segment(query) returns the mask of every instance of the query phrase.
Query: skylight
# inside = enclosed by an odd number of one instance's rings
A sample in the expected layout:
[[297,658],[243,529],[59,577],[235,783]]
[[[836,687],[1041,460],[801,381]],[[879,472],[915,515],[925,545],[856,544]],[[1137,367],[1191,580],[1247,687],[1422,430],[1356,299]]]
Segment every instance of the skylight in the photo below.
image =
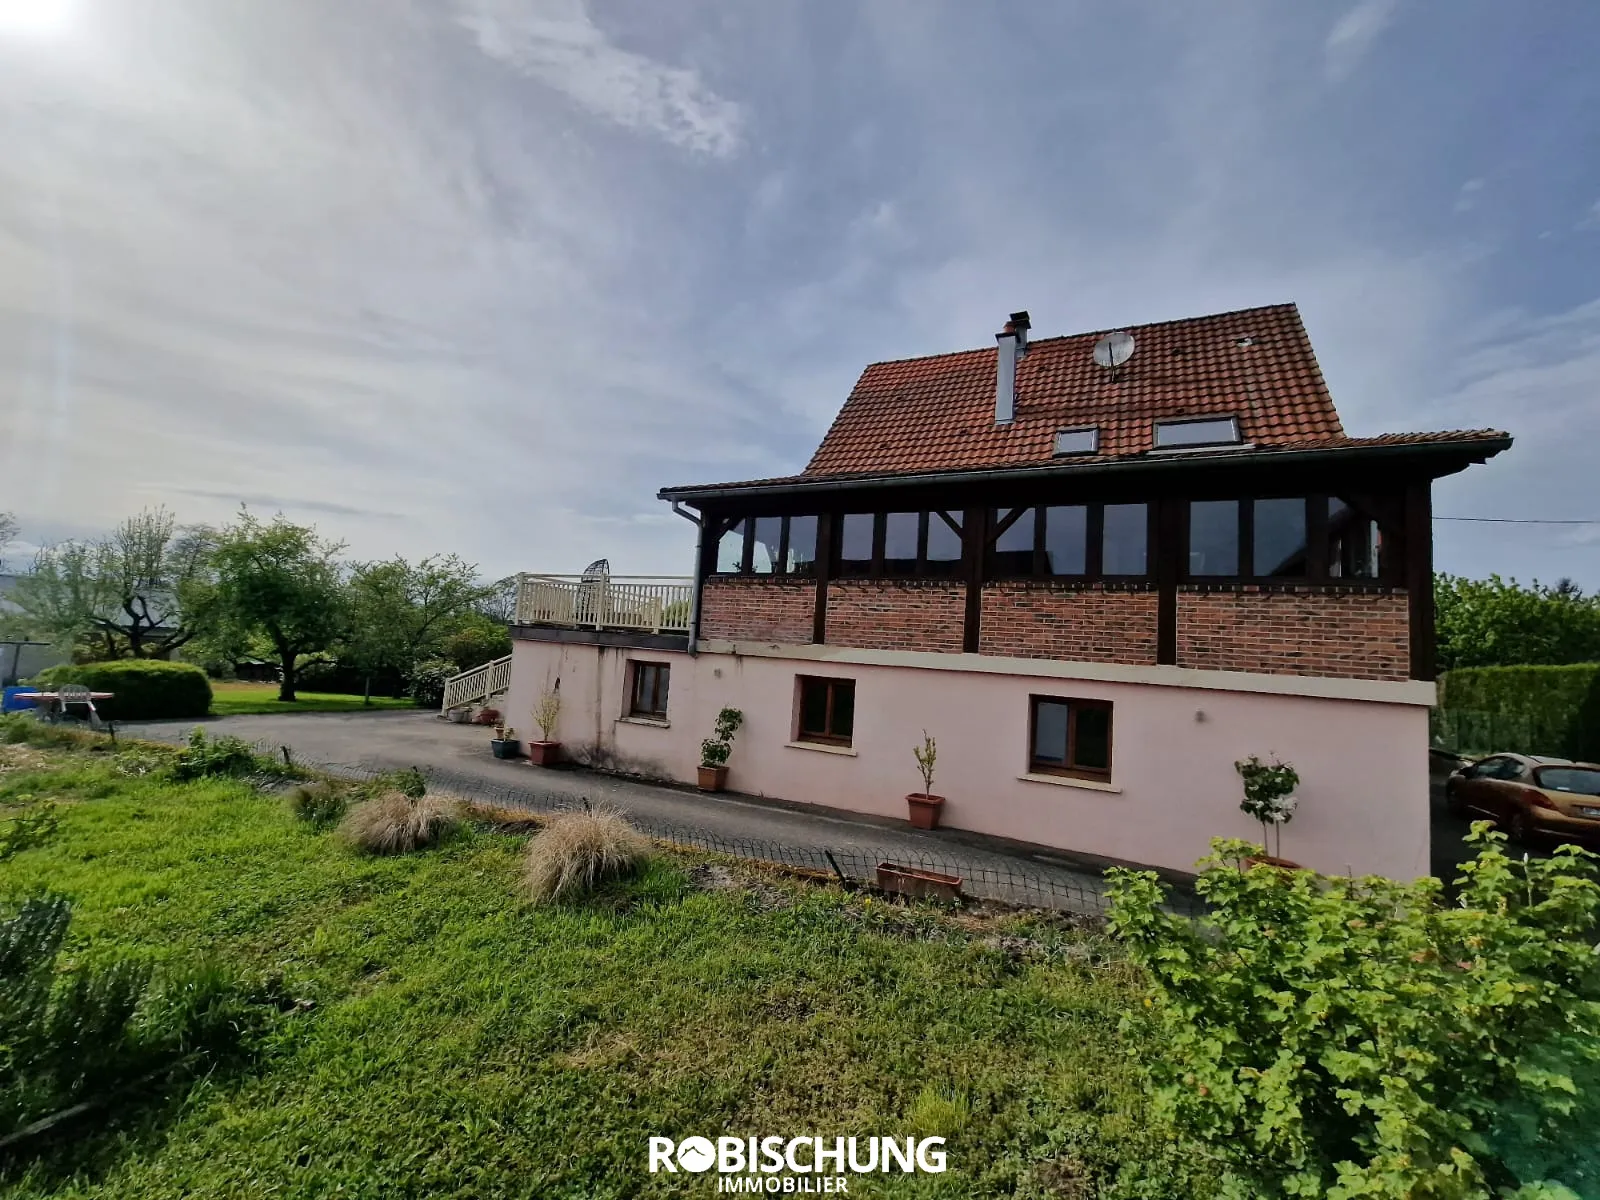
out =
[[1236,416],[1157,422],[1155,429],[1155,444],[1157,449],[1237,444],[1242,440]]
[[1098,427],[1061,429],[1056,435],[1054,454],[1058,456],[1065,456],[1098,453]]

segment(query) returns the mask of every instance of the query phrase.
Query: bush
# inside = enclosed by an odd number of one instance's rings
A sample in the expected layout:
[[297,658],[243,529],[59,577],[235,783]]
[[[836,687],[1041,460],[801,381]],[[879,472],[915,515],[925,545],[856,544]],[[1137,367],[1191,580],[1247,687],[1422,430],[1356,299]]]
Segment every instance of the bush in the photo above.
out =
[[511,654],[512,644],[508,628],[505,624],[474,613],[463,621],[463,625],[444,640],[442,657],[450,659],[459,671],[465,671]]
[[197,728],[192,732],[187,746],[178,753],[172,768],[172,778],[182,781],[219,776],[282,775],[288,773],[286,766],[269,757],[258,754],[254,746],[236,737],[224,735],[208,741],[203,729]]
[[438,844],[461,826],[461,812],[459,803],[449,798],[426,796],[415,798],[398,791],[388,791],[363,801],[348,812],[340,824],[340,833],[353,847],[368,853],[383,855],[408,852]]
[[288,793],[288,803],[291,813],[298,819],[319,827],[329,826],[337,823],[344,817],[348,804],[349,789],[324,780],[298,785]]
[[525,859],[523,878],[526,893],[536,902],[555,901],[569,895],[590,891],[601,882],[625,877],[636,872],[650,858],[650,843],[617,812],[607,808],[590,811],[565,813],[555,817],[530,842]]
[[446,659],[431,659],[418,663],[411,675],[410,694],[419,707],[438,708],[443,702],[445,684],[453,676],[459,673],[455,663]]
[[1137,1046],[1165,1048],[1147,1067],[1158,1112],[1230,1169],[1232,1195],[1473,1199],[1541,1177],[1517,1179],[1508,1147],[1516,1143],[1520,1160],[1570,1166],[1592,1133],[1592,1122],[1574,1119],[1579,1079],[1600,1060],[1600,958],[1592,949],[1600,890],[1592,878],[1594,856],[1568,845],[1549,860],[1511,859],[1483,822],[1472,833],[1478,857],[1464,865],[1458,904],[1445,906],[1439,880],[1332,879],[1265,866],[1239,869],[1250,844],[1219,840],[1196,885],[1212,912],[1201,928],[1166,911],[1155,873],[1113,869],[1111,925],[1153,981],[1145,1009],[1123,1019]]
[[195,1055],[218,1056],[239,1048],[257,1020],[266,1016],[249,992],[213,965],[169,968],[158,975],[148,964],[128,959],[62,969],[61,955],[71,920],[71,905],[63,897],[34,896],[0,918],[0,1136],[76,1103],[104,1099],[117,1088]]
[[196,718],[206,716],[210,710],[212,690],[203,670],[192,664],[154,660],[126,660],[82,665],[62,665],[45,670],[33,681],[35,686],[54,687],[63,684],[80,684],[93,690],[113,693],[112,699],[96,703],[97,710],[108,720],[147,720]]
[[[1439,707],[1433,729],[1440,739],[1475,750],[1543,753],[1578,759],[1600,759],[1600,663],[1561,666],[1526,666],[1463,668],[1446,673],[1439,682]],[[1508,738],[1515,744],[1498,744]]]

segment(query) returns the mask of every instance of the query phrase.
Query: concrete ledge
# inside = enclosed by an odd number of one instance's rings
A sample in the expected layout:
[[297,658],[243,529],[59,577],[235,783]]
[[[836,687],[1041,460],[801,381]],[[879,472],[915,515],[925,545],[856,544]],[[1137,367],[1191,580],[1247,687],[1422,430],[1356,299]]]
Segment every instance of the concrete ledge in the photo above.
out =
[[549,626],[515,625],[510,626],[511,638],[519,640],[612,647],[688,652],[688,634],[654,633],[643,631],[604,629],[599,630]]
[[698,647],[700,653],[773,658],[832,664],[906,668],[1055,679],[1072,679],[1204,690],[1284,695],[1426,707],[1436,704],[1436,685],[1427,681],[1391,681],[1202,670],[1167,665],[1139,666],[970,654],[860,649],[831,645],[809,645],[703,640]]

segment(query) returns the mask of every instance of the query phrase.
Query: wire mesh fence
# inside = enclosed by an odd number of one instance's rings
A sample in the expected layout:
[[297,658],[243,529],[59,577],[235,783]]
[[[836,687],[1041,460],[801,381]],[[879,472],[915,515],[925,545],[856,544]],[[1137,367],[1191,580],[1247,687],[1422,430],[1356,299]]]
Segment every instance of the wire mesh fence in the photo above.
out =
[[[858,887],[876,885],[882,865],[959,879],[962,896],[1084,916],[1103,917],[1109,910],[1106,879],[1092,868],[1027,859],[955,844],[937,854],[905,844],[862,845],[815,840],[777,840],[736,837],[711,827],[664,820],[623,805],[628,821],[658,842],[689,850],[723,855]],[[554,787],[542,779],[501,783],[435,766],[417,766],[431,792],[457,796],[470,803],[538,816],[593,808],[597,802],[581,791]],[[320,762],[295,754],[292,748],[268,741],[249,743],[257,755],[353,782],[370,782],[405,768],[393,764]],[[1186,915],[1198,915],[1203,907],[1191,890],[1169,888],[1169,908]]]

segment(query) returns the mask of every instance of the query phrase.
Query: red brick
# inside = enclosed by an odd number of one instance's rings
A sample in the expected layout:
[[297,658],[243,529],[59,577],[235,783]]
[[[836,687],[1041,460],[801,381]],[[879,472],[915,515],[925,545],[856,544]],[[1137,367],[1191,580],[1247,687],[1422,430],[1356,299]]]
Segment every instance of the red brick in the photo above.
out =
[[706,580],[701,599],[701,635],[708,639],[757,641],[782,644],[809,644],[812,640],[816,599],[816,584],[808,579],[759,577],[719,577]]

